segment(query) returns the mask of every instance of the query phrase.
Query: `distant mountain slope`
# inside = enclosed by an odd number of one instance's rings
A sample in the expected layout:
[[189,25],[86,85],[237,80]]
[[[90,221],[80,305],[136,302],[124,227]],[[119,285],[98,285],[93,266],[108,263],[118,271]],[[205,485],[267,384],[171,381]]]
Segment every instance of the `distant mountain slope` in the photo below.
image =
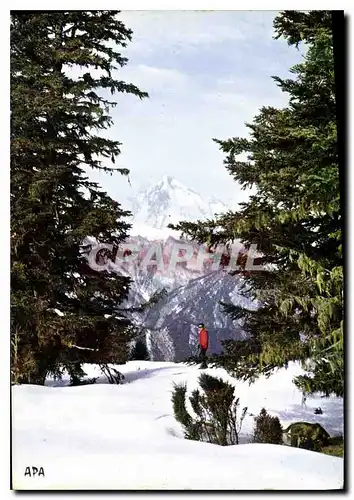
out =
[[151,355],[154,360],[179,361],[184,359],[195,353],[197,346],[197,324],[202,321],[208,329],[210,338],[209,352],[214,354],[222,350],[221,341],[228,338],[241,339],[245,337],[241,324],[233,321],[223,312],[219,301],[231,302],[251,309],[257,307],[254,303],[245,299],[240,293],[241,278],[229,275],[221,270],[197,277],[171,291],[161,303],[155,305],[149,312],[145,320],[146,326],[149,330],[149,340]]
[[[185,220],[193,221],[213,217],[215,213],[228,210],[226,206],[216,200],[204,200],[201,196],[171,177],[165,176],[160,182],[139,194],[132,202],[133,224],[131,235],[125,244],[133,244],[137,253],[133,261],[115,265],[107,262],[107,267],[110,271],[129,276],[132,280],[129,297],[122,307],[131,308],[148,302],[156,292],[166,289],[167,295],[160,302],[151,307],[149,311],[131,313],[131,317],[135,324],[147,328],[147,342],[152,360],[178,361],[190,356],[196,349],[197,323],[204,322],[210,334],[210,353],[220,352],[222,340],[229,338],[239,339],[243,337],[242,325],[232,321],[221,309],[220,301],[230,302],[250,308],[255,306],[240,294],[241,276],[231,276],[223,270],[211,270],[212,261],[206,257],[199,261],[200,252],[208,252],[197,243],[188,242],[194,249],[187,261],[170,268],[171,257],[176,245],[183,243],[178,233],[167,228],[169,223]],[[163,266],[152,263],[158,257],[155,251],[151,252],[153,245],[163,260]],[[146,259],[151,263],[146,265]]]

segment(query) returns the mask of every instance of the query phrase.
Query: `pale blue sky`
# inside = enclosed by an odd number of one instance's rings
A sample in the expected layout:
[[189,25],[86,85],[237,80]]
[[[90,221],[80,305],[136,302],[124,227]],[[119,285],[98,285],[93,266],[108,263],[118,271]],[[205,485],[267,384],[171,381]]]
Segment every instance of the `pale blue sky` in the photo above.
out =
[[128,197],[134,195],[137,189],[158,181],[165,174],[173,176],[203,196],[210,197],[214,196],[227,204],[242,201],[246,196],[227,173],[223,165],[223,155],[211,138],[225,139],[235,136],[244,136],[247,132],[244,122],[251,122],[258,109],[264,105],[282,106],[287,104],[287,95],[283,94],[272,79],[270,75],[287,76],[289,68],[301,60],[301,52],[284,41],[272,39],[275,11],[198,11],[133,11],[120,13],[120,18],[133,32],[133,40],[122,53],[130,59],[128,65],[119,71],[118,78],[135,84],[150,95],[149,99],[140,100],[130,95],[118,95],[118,106],[111,112],[115,125],[108,131],[109,136],[123,143],[121,156],[117,159],[117,165],[130,168],[131,188],[126,179],[118,174],[111,176],[98,173],[90,174],[114,198],[126,205]]

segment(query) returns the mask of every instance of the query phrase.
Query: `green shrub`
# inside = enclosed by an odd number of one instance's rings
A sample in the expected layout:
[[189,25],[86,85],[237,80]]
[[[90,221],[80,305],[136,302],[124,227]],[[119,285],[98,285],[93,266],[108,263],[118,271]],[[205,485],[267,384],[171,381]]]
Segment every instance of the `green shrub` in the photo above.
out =
[[271,417],[263,407],[260,414],[254,418],[255,422],[254,431],[254,442],[258,443],[281,444],[283,443],[283,431],[278,417]]
[[224,446],[239,443],[239,435],[246,412],[248,408],[243,408],[240,418],[238,418],[239,402],[239,398],[235,399],[234,394],[234,387],[221,379],[213,377],[204,373],[199,376],[199,382],[201,390],[197,389],[193,391],[189,399],[190,404],[196,417],[191,416],[188,411],[186,405],[186,396],[187,388],[185,384],[174,384],[174,390],[172,394],[172,399],[175,418],[184,427],[185,437],[188,439],[203,441]]

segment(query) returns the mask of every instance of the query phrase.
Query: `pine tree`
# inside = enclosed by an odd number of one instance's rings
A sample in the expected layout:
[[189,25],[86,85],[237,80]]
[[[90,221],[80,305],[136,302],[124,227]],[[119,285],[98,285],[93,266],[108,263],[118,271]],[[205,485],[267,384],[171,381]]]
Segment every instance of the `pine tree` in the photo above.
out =
[[278,417],[274,417],[268,414],[264,407],[262,408],[259,415],[254,418],[254,435],[253,433],[254,442],[258,443],[281,444],[283,443],[283,430]]
[[131,361],[132,360],[136,360],[145,361],[149,360],[149,353],[146,344],[145,339],[137,339],[135,343],[134,347],[130,356]]
[[[114,314],[115,309],[129,294],[129,278],[90,271],[82,245],[88,235],[117,246],[125,239],[130,226],[124,219],[129,213],[107,195],[98,185],[87,178],[84,168],[100,169],[106,172],[128,174],[128,169],[113,168],[111,164],[120,153],[120,142],[106,138],[103,133],[113,122],[108,111],[117,103],[110,100],[109,93],[128,93],[143,98],[146,94],[133,85],[119,80],[119,68],[128,63],[121,53],[133,34],[118,18],[118,11],[13,12],[11,16],[11,304],[11,322],[13,381],[19,383],[43,383],[48,372],[58,376],[65,366],[75,378],[75,371],[79,376],[82,361],[105,362],[125,362],[128,354],[128,343],[131,339],[131,326],[123,314]],[[74,346],[85,346],[86,350],[79,350]]]
[[[273,77],[280,89],[289,94],[289,105],[282,109],[263,107],[248,127],[251,137],[216,140],[226,157],[224,163],[229,173],[243,188],[255,188],[255,194],[236,212],[229,212],[213,220],[197,223],[182,223],[175,227],[199,242],[207,242],[213,249],[218,243],[226,244],[238,237],[248,249],[254,243],[262,256],[263,271],[251,272],[244,276],[243,293],[261,304],[257,311],[252,311],[224,303],[225,312],[242,321],[249,340],[242,342],[226,341],[224,355],[219,358],[219,363],[237,376],[249,380],[262,373],[269,374],[277,367],[287,366],[290,360],[301,360],[311,375],[297,377],[295,383],[304,391],[343,394],[344,389],[343,320],[343,271],[341,237],[342,214],[340,202],[339,171],[337,144],[335,86],[331,12],[308,12],[284,11],[273,20],[277,38],[283,36],[290,45],[307,44],[308,48],[304,61],[290,69],[295,78],[284,79]],[[247,161],[241,161],[238,156],[247,153]]]

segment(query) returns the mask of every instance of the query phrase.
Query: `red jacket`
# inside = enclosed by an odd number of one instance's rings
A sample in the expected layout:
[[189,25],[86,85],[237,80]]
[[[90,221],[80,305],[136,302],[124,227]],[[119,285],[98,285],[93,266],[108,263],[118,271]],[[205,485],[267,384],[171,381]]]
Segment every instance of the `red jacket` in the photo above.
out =
[[204,328],[202,328],[199,333],[199,343],[201,348],[203,349],[207,349],[208,347],[208,342],[209,338],[207,330]]

